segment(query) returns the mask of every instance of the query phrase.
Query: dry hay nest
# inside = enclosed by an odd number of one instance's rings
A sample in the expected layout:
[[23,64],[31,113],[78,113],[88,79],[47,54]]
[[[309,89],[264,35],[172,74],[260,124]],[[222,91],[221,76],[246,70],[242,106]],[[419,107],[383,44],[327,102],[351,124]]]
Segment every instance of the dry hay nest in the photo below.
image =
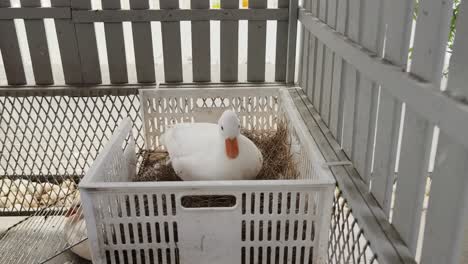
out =
[[[296,164],[293,159],[293,154],[291,150],[291,140],[286,122],[279,122],[276,130],[243,130],[242,134],[254,142],[261,152],[263,156],[263,165],[261,170],[255,180],[295,179],[299,176],[296,168]],[[168,152],[160,150],[145,150],[142,152],[143,160],[139,172],[133,181],[182,181],[176,174],[170,163],[168,165]]]
[[[243,130],[241,133],[254,142],[261,152],[263,156],[263,166],[255,180],[297,179],[299,174],[296,168],[296,164],[293,158],[293,153],[291,149],[291,140],[286,122],[281,121],[277,125],[277,130]],[[143,158],[139,172],[133,181],[182,181],[175,172],[171,164],[167,162],[169,158],[167,151],[155,150],[144,150],[142,154]],[[189,207],[193,208],[202,207],[221,207],[234,205],[229,198],[222,196],[212,196],[197,196],[187,201],[184,201],[184,207]]]

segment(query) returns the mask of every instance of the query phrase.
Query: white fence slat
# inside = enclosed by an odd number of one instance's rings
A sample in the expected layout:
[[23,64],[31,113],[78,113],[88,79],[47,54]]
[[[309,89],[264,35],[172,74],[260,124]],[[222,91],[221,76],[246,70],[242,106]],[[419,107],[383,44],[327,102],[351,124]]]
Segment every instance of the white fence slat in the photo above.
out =
[[456,142],[451,140],[446,134],[441,131],[438,146],[437,155],[434,168],[430,194],[429,203],[426,215],[426,221],[424,233],[424,239],[421,258],[421,263],[433,264],[440,263],[454,264],[461,263],[467,263],[460,261],[461,250],[467,250],[462,248],[463,243],[466,239],[465,234],[465,228],[466,214],[468,202],[468,178],[466,174],[468,170],[468,150]]
[[412,254],[416,254],[421,216],[423,208],[423,202],[426,188],[426,181],[428,174],[428,166],[432,139],[432,128],[427,121],[414,112],[411,108],[407,106],[405,116],[400,155],[398,174],[398,182],[395,197],[392,222],[402,238],[408,246]]
[[[299,79],[300,85],[308,95],[309,93],[308,79],[309,77],[308,73],[309,71],[309,67],[314,67],[310,65],[309,64],[309,57],[311,52],[310,47],[312,41],[312,37],[310,33],[301,22],[302,25],[303,33],[302,41],[303,45],[303,52],[301,57],[302,63],[301,65]],[[304,9],[308,11],[312,10],[311,9],[312,0],[304,0]]]
[[[309,34],[309,52],[308,56],[307,89],[307,94],[309,99],[313,102],[314,98],[315,90],[315,86],[314,81],[315,83],[316,65],[316,51],[318,39],[312,34]],[[318,15],[318,1],[320,0],[313,0],[311,1],[310,10],[311,14],[315,17],[319,16]]]
[[[26,84],[26,79],[22,61],[22,57],[18,41],[15,25],[13,20],[0,20],[0,36],[2,36],[0,39],[0,50],[2,54],[3,61],[8,84],[13,85],[17,85]],[[0,8],[5,8],[10,7],[10,1],[0,1]]]
[[[44,22],[42,19],[29,19],[24,21],[27,38],[35,80],[36,83],[41,85],[54,84],[48,46],[47,41]],[[42,2],[34,0],[21,0],[21,5],[24,7],[40,7]]]
[[[239,21],[221,21],[220,24],[220,71],[221,69],[220,77],[221,81],[238,81],[238,38]],[[235,0],[222,0],[221,3],[221,8],[226,9],[239,9],[239,1]]]
[[[161,22],[162,39],[163,47],[164,66],[165,80],[167,82],[181,82],[183,81],[181,45],[180,22]],[[160,5],[161,9],[179,9],[179,1],[169,0],[160,0]]]
[[[433,126],[410,107],[407,107],[402,138],[398,177],[398,187],[396,191],[393,218],[393,222],[397,230],[414,255],[416,254],[425,190],[429,160],[433,135]],[[420,3],[411,64],[411,72],[421,78],[434,83],[438,88],[442,75],[443,63],[449,27],[449,18],[452,12],[452,2],[448,1],[444,5],[440,1],[428,0]]]
[[314,95],[314,89],[315,89],[314,85],[315,77],[314,79],[315,73],[315,69],[316,67],[315,62],[316,52],[317,38],[311,34],[309,34],[308,53],[308,63],[307,61],[308,66],[306,74],[307,75],[306,84],[307,89],[306,90],[308,98],[312,101],[313,101]]
[[320,112],[321,112],[320,106],[321,98],[321,94],[323,86],[322,85],[322,79],[324,71],[324,48],[325,50],[324,44],[317,39],[316,42],[315,70],[314,81],[314,86],[313,103],[315,108]]
[[[321,101],[323,85],[322,81],[324,72],[324,54],[325,46],[321,41],[317,40],[316,43],[315,71],[314,88],[313,102],[316,109],[321,113]],[[327,15],[326,13],[327,9],[327,0],[318,0],[318,18],[325,23]]]
[[[335,53],[333,65],[333,80],[331,89],[330,116],[329,129],[330,127],[331,132],[338,142],[341,143],[341,134],[343,115],[343,102],[344,98],[343,93],[343,89],[344,85],[342,85],[343,79],[342,72],[343,74],[343,61],[342,57]],[[337,1],[337,12],[336,31],[342,34],[345,33],[347,21],[346,20],[347,5],[347,1]]]
[[[211,80],[211,70],[210,47],[210,21],[192,21],[192,43],[193,75],[193,81],[198,82],[205,82]],[[208,0],[191,0],[191,9],[209,9],[210,1]]]
[[[466,226],[468,222],[468,179],[467,175],[468,167],[468,149],[452,139],[441,129],[432,179],[429,204],[427,211],[421,259],[421,263],[445,263],[449,264],[466,263],[466,259],[460,259],[462,249],[466,258],[466,248],[462,248],[468,240]],[[466,85],[466,78],[468,71],[467,49],[468,45],[468,5],[468,1],[462,1],[457,18],[456,33],[452,58],[450,64],[450,69],[447,87],[447,91],[452,92],[459,96],[468,96],[468,89]]]
[[[265,81],[265,62],[266,50],[266,21],[248,21],[248,45],[247,68],[247,81]],[[267,8],[267,0],[249,0],[249,8],[256,9]]]
[[[397,147],[399,132],[401,113],[401,102],[398,101],[387,92],[383,86],[380,93],[380,105],[378,111],[377,129],[375,145],[373,176],[371,191],[386,213],[389,214],[393,185],[395,169]],[[387,27],[386,36],[385,57],[396,65],[400,65],[404,69],[406,64],[408,55],[409,41],[412,18],[412,13],[414,1],[410,0],[402,1],[383,1],[383,11],[384,21]]]
[[376,85],[361,74],[360,77],[356,98],[355,129],[353,141],[353,162],[357,170],[363,179],[369,184],[371,174],[371,166],[374,138],[375,126],[377,107],[378,91]]
[[329,126],[330,110],[331,91],[333,67],[334,57],[334,53],[324,45],[324,67],[322,87],[322,98],[320,103],[321,115],[326,125]]
[[[132,24],[133,40],[135,59],[137,78],[138,83],[150,83],[155,82],[156,78],[155,72],[154,57],[154,53],[152,43],[152,39],[151,26],[150,22],[133,22]],[[130,8],[136,10],[144,10],[149,8],[149,0],[130,0]]]
[[[83,23],[81,24],[75,24],[76,36],[77,41],[81,64],[82,80],[83,84],[96,84],[101,83],[101,76],[100,63],[98,53],[95,31],[94,24],[92,23]],[[91,10],[91,0],[71,0],[73,10]]]
[[[357,170],[366,183],[369,183],[371,171],[371,164],[373,149],[375,126],[375,122],[377,107],[378,91],[375,84],[362,74],[359,74],[359,85],[356,90],[357,94],[356,97],[355,130],[353,136],[353,162]],[[361,0],[362,10],[360,28],[362,37],[361,40],[362,46],[373,52],[377,52],[379,42],[378,38],[379,34],[379,20],[381,17],[381,5],[379,0]]]
[[[275,81],[285,81],[286,77],[287,54],[288,30],[288,21],[277,21],[276,44],[275,68]],[[289,5],[289,0],[278,0],[278,8],[287,8]]]
[[[75,27],[70,19],[55,19],[55,25],[62,64],[64,77],[66,84],[78,84],[82,83],[81,64],[78,50],[78,46],[76,37],[75,32]],[[70,1],[58,0],[51,0],[51,6],[56,7],[70,7]]]
[[300,47],[299,64],[300,65],[298,73],[298,83],[300,87],[306,91],[307,87],[306,88],[307,79],[306,81],[307,76],[308,64],[307,65],[308,59],[309,35],[309,31],[305,29],[304,24],[303,26],[301,22]]
[[296,55],[297,35],[298,13],[299,7],[298,9],[298,4],[299,0],[290,0],[288,12],[288,30],[287,53],[286,77],[286,83],[290,84],[294,84],[295,80],[296,62]]
[[353,137],[354,122],[355,110],[356,92],[357,78],[357,74],[356,70],[350,63],[344,62],[343,65],[344,71],[341,78],[344,78],[343,89],[343,122],[342,126],[343,132],[342,147],[348,158],[352,159]]
[[374,166],[373,170],[371,191],[374,196],[388,216],[389,213],[395,173],[395,165],[399,127],[401,115],[401,103],[396,100],[382,88],[380,94],[380,98],[377,129],[374,159]]
[[[110,78],[110,83],[124,83],[128,82],[127,66],[125,54],[125,46],[123,32],[123,27],[122,23],[116,22],[118,23],[107,22],[104,23],[105,31],[106,44]],[[120,9],[120,1],[110,0],[102,0],[102,5],[103,9],[114,10]]]
[[[347,63],[344,66],[345,76],[346,76],[344,89],[343,120],[343,149],[349,158],[352,158],[353,140],[355,113],[356,90],[359,80],[358,73],[355,68],[351,64]],[[359,0],[350,0],[348,4],[348,37],[355,42],[359,42],[359,28],[360,10],[361,8]]]
[[[329,126],[330,110],[330,105],[333,73],[334,53],[324,45],[324,67],[323,88],[321,104],[321,115],[326,125]],[[331,28],[336,29],[336,22],[337,0],[329,0],[327,8],[327,23]]]

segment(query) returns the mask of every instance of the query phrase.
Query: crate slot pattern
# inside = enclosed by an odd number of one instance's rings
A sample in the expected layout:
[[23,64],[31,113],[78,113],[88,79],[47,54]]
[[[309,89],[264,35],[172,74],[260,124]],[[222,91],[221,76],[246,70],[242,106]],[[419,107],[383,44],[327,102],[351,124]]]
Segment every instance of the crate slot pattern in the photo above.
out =
[[[303,259],[307,262],[320,263],[325,259],[328,221],[327,204],[331,203],[332,179],[327,168],[321,165],[323,161],[314,143],[307,137],[295,111],[291,98],[285,90],[275,88],[226,90],[212,88],[202,96],[199,89],[172,90],[168,89],[142,90],[142,110],[147,142],[153,142],[146,147],[157,149],[161,148],[150,137],[159,137],[164,127],[173,123],[198,121],[200,115],[208,122],[215,122],[225,109],[236,108],[245,129],[274,130],[280,120],[284,120],[291,132],[290,137],[298,170],[303,174],[301,179],[315,179],[297,184],[296,180],[283,181],[248,181],[239,186],[237,181],[226,185],[215,182],[211,185],[195,187],[198,182],[180,182],[167,186],[162,183],[129,182],[132,177],[130,168],[135,155],[131,151],[132,139],[128,140],[131,123],[127,120],[117,129],[108,144],[98,157],[81,184],[83,204],[90,234],[90,241],[97,261],[115,263],[123,257],[124,250],[128,251],[154,248],[156,244],[150,243],[145,232],[153,232],[152,241],[160,239],[156,247],[170,252],[172,261],[176,259],[182,263],[195,262],[214,262],[219,261],[236,263],[269,258],[281,264]],[[187,208],[182,205],[182,198],[191,195],[201,196],[210,195],[227,195],[236,197],[236,204],[228,207],[204,208]],[[126,139],[129,143],[124,150],[121,146]],[[141,254],[136,254],[137,261],[143,261]],[[177,243],[174,238],[174,228],[177,228]],[[159,225],[154,226],[150,219],[155,219]],[[119,240],[124,234],[126,245]],[[277,257],[276,247],[281,248]],[[120,224],[124,225],[122,235]],[[160,110],[164,117],[157,115]],[[122,182],[126,188],[120,189]],[[116,258],[115,249],[120,259]],[[286,180],[288,175],[282,175]]]

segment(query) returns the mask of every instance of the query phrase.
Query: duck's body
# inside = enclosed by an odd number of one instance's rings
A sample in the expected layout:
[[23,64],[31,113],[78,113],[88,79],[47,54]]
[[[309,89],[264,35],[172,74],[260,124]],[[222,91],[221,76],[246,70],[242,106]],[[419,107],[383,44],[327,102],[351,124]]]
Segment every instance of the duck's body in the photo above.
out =
[[195,180],[243,180],[254,179],[262,167],[263,159],[261,153],[254,143],[237,131],[229,131],[239,129],[238,124],[221,124],[221,119],[219,124],[203,123],[181,124],[177,124],[171,128],[162,136],[162,140],[169,154],[172,165],[175,171],[180,178],[186,181]]

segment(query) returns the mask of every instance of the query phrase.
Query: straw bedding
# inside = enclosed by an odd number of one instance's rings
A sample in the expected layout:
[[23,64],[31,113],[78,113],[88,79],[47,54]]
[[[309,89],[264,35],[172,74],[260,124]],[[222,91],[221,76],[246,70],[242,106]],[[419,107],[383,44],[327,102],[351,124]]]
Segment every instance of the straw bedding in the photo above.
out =
[[[255,180],[295,179],[299,176],[296,169],[296,165],[293,159],[291,148],[291,140],[290,140],[287,126],[285,122],[279,122],[276,130],[243,130],[241,133],[254,142],[260,150],[263,156],[263,165],[261,170]],[[133,181],[182,181],[176,174],[168,160],[168,153],[161,150],[144,150],[142,154],[143,158],[142,164],[139,172]]]

